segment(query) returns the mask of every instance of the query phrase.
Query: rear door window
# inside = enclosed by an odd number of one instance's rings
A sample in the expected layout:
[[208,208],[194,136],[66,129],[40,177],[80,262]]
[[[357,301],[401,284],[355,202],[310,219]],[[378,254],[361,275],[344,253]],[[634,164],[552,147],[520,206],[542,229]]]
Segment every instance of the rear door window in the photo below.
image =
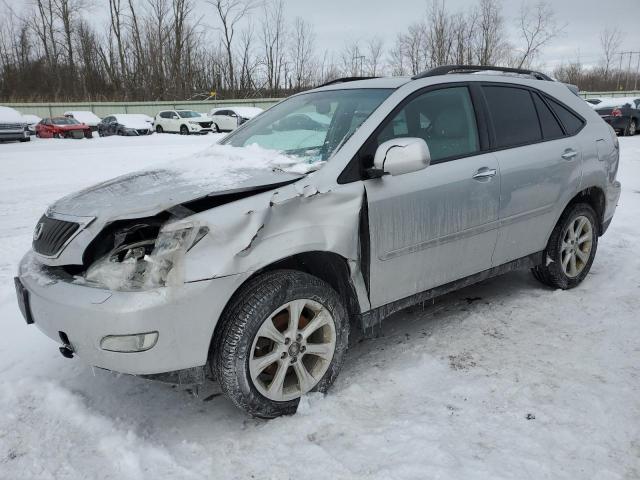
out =
[[570,110],[554,100],[548,97],[548,101],[551,107],[558,117],[564,126],[566,131],[568,135],[574,135],[582,128],[584,121],[573,113]]
[[493,123],[495,134],[495,148],[506,148],[538,142],[543,139],[541,129],[531,93],[526,89],[502,86],[482,86]]
[[564,133],[560,124],[549,108],[538,94],[534,93],[533,97],[536,109],[538,113],[543,135],[545,140],[550,140],[560,138],[564,136]]

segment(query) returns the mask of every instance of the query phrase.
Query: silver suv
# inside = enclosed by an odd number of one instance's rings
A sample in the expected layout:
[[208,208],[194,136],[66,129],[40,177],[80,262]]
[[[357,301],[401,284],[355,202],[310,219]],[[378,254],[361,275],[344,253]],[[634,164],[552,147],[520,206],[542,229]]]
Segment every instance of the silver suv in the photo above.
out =
[[302,395],[311,390],[324,392],[333,383],[345,358],[350,332],[375,328],[384,317],[407,306],[517,268],[529,268],[540,282],[554,288],[568,289],[577,286],[589,272],[600,237],[610,224],[621,189],[616,177],[620,149],[614,132],[589,105],[563,85],[536,72],[478,67],[440,67],[411,78],[345,79],[291,97],[251,120],[192,161],[128,175],[63,198],[51,206],[36,225],[32,248],[22,260],[16,282],[19,303],[25,319],[62,344],[61,353],[104,369],[186,384],[214,377],[230,400],[254,416],[271,417],[294,412]]

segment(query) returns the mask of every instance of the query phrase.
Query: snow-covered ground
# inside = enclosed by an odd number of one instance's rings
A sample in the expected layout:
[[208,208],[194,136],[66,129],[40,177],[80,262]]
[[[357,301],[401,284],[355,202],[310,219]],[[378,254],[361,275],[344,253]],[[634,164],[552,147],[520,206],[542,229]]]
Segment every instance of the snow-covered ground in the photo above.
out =
[[362,341],[351,350],[340,377],[328,395],[308,395],[295,416],[268,421],[248,418],[208,384],[197,397],[186,391],[132,377],[93,371],[77,359],[67,360],[58,353],[56,344],[22,320],[17,308],[12,280],[17,262],[30,244],[33,227],[49,203],[69,192],[116,175],[197,152],[215,141],[215,136],[195,137],[156,135],[144,138],[115,137],[90,140],[46,140],[0,145],[0,323],[0,479],[250,479],[324,478],[509,479],[640,479],[640,175],[640,137],[620,139],[623,156],[619,176],[624,188],[615,219],[601,242],[592,271],[583,284],[572,291],[552,291],[537,284],[527,272],[516,272],[446,296],[427,307],[403,312],[386,321],[381,338]]

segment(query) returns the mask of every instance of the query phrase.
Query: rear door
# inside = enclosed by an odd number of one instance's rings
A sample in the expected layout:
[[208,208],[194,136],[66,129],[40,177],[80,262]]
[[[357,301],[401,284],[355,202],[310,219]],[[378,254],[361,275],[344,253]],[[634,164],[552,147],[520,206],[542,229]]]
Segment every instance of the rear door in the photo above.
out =
[[429,146],[432,161],[430,166],[420,171],[398,176],[386,176],[365,181],[368,203],[370,238],[370,292],[372,306],[376,307],[490,268],[497,235],[497,223],[499,203],[499,170],[494,154],[481,152],[481,139],[477,125],[484,125],[477,118],[468,86],[464,84],[429,89],[414,94],[390,116],[363,148],[368,152],[362,158],[368,158],[382,142],[399,137],[422,137]]
[[500,227],[492,264],[496,266],[541,251],[545,248],[550,233],[563,207],[576,194],[581,176],[582,147],[576,135],[583,125],[583,120],[565,106],[534,90],[515,85],[487,84],[482,87],[490,119],[492,145],[500,167],[501,183],[499,220]]

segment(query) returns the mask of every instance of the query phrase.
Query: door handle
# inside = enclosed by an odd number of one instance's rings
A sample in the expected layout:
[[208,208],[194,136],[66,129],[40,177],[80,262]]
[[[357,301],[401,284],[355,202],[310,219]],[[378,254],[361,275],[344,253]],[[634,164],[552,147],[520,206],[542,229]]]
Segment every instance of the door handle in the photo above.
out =
[[482,167],[474,174],[472,178],[480,181],[489,179],[497,174],[497,170],[495,169],[490,169],[486,167]]
[[570,160],[574,158],[578,155],[578,152],[576,150],[572,149],[566,149],[562,155],[560,156],[565,160]]

